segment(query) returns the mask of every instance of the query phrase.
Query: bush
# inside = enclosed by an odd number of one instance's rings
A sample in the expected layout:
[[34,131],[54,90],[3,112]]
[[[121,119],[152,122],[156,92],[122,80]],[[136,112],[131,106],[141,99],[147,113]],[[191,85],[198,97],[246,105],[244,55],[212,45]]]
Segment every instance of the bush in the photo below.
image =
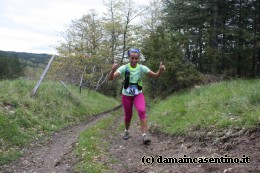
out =
[[[150,80],[146,83],[147,87],[147,91],[150,97],[154,98],[159,96],[163,98],[173,93],[174,92],[187,88],[192,87],[196,84],[200,83],[201,82],[203,78],[201,73],[197,70],[193,64],[189,62],[182,62],[182,61],[178,59],[174,59],[173,61],[167,63],[166,67],[166,71],[157,79],[156,80],[152,79]],[[156,72],[158,68],[155,67],[150,69],[156,69],[155,72]]]
[[7,58],[2,56],[0,56],[0,79],[12,79],[17,78],[23,75],[23,68],[22,68],[21,64],[18,59],[11,58]]

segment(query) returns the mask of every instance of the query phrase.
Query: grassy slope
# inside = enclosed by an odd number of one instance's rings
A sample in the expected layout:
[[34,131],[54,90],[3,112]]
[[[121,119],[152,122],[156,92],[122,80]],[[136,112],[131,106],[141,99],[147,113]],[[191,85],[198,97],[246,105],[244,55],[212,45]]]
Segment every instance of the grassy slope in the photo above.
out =
[[58,82],[43,82],[38,91],[35,97],[30,97],[31,92],[37,81],[16,80],[12,81],[0,81],[0,164],[2,164],[19,157],[21,148],[26,146],[36,139],[40,139],[47,134],[60,129],[68,125],[81,121],[94,114],[96,114],[112,108],[119,104],[115,99],[106,97],[93,91],[83,90],[80,95],[77,87],[68,86],[70,90],[77,98],[80,103],[79,107],[76,101],[70,97],[67,90]]
[[109,146],[109,142],[108,142],[103,139],[106,139],[110,137],[108,136],[116,133],[115,129],[112,130],[114,122],[114,121],[117,117],[117,116],[121,114],[121,110],[114,112],[111,116],[103,118],[103,119],[98,122],[93,126],[84,131],[80,134],[78,142],[74,151],[77,157],[78,161],[78,162],[75,166],[74,171],[77,172],[90,172],[92,173],[109,172],[109,167],[105,164],[99,161],[103,159],[104,159],[106,154],[106,150]]
[[[235,126],[248,128],[249,127],[259,126],[260,118],[260,80],[238,80],[236,81],[219,83],[201,87],[187,92],[181,92],[174,95],[165,100],[153,105],[149,115],[149,123],[156,124],[162,132],[170,134],[184,134],[188,131],[195,128],[205,128],[209,127],[220,128],[234,127]],[[17,125],[13,125],[14,129],[25,128],[19,124],[19,107],[23,107],[24,114],[28,117],[25,122],[34,120],[38,120],[38,124],[29,125],[34,136],[38,132],[45,133],[60,128],[65,125],[70,123],[70,121],[75,122],[89,115],[99,111],[100,106],[103,110],[119,103],[117,102],[98,94],[90,91],[77,96],[82,100],[84,106],[76,107],[74,102],[68,96],[66,90],[62,88],[60,84],[54,83],[45,83],[40,89],[40,91],[35,98],[30,98],[28,92],[30,93],[35,83],[31,84],[27,82],[18,80],[12,82],[8,81],[4,81],[5,84],[0,83],[1,88],[5,85],[5,89],[9,89],[15,88],[16,92],[20,90],[18,86],[25,86],[19,95],[15,94],[9,98],[10,93],[3,93],[0,96],[0,111],[1,115],[0,122],[0,135],[3,135],[3,125],[1,117],[7,117],[8,121],[16,122]],[[123,113],[119,111],[108,117],[98,123],[86,131],[81,133],[77,146],[75,150],[80,162],[76,165],[76,170],[84,172],[92,171],[95,172],[101,172],[108,169],[97,161],[104,153],[108,144],[103,142],[102,138],[107,135],[106,130],[108,133],[115,116]],[[35,109],[29,108],[33,105],[26,102],[32,103],[40,101],[42,105],[54,109],[53,104],[59,107],[58,111],[53,111],[57,117],[49,116],[48,110],[37,110],[42,107],[38,105]],[[24,133],[20,130],[9,130],[5,133],[13,134],[17,133],[21,136],[25,135],[25,139],[28,139],[27,135],[31,133]],[[6,104],[13,104],[12,110],[5,110]],[[74,93],[78,93],[77,89],[70,88]],[[0,150],[0,159],[2,159],[3,150]],[[49,90],[55,86],[55,93]],[[44,97],[47,93],[54,97]],[[0,138],[0,149],[2,149],[1,142],[4,142]],[[57,97],[61,97],[64,99],[57,101]],[[40,112],[40,117],[33,115]],[[18,146],[11,143],[12,148]],[[76,108],[80,108],[82,111],[76,111]],[[16,113],[9,113],[13,110]],[[94,140],[84,140],[90,138]],[[4,141],[5,145],[9,141]],[[62,121],[61,125],[58,124]],[[22,99],[24,97],[27,99]],[[102,98],[96,99],[98,97]]]
[[[162,132],[170,134],[184,134],[192,128],[198,127],[205,128],[209,126],[217,128],[226,128],[232,126],[248,127],[259,126],[260,117],[260,89],[260,80],[240,80],[236,81],[219,83],[201,87],[190,91],[180,92],[157,104],[152,105],[149,114],[149,122],[153,124],[158,124]],[[100,161],[104,159],[106,154],[106,150],[109,146],[109,144],[104,142],[103,138],[107,138],[111,133],[111,125],[116,117],[123,114],[122,110],[113,113],[113,115],[102,120],[92,127],[80,134],[75,152],[79,160],[75,168],[76,172],[109,172],[109,167]],[[112,133],[119,133],[123,131],[123,121],[117,129],[113,129]],[[134,116],[135,119],[138,116]]]
[[260,80],[234,80],[236,81],[222,82],[200,87],[187,92],[179,93],[170,97],[167,99],[158,103],[151,111],[149,120],[151,124],[156,124],[159,130],[168,134],[185,134],[189,131],[194,129],[211,127],[212,128],[228,128],[232,127],[247,128],[257,126],[259,126],[260,118]]

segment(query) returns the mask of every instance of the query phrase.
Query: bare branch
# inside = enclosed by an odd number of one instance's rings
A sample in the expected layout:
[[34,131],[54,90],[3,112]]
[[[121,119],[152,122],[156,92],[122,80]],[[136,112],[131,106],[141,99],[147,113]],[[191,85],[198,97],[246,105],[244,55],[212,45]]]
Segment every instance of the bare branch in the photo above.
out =
[[95,91],[96,90],[97,91],[100,85],[101,84],[99,84],[103,77],[103,70],[101,68],[101,74],[102,74],[98,82],[97,83]]

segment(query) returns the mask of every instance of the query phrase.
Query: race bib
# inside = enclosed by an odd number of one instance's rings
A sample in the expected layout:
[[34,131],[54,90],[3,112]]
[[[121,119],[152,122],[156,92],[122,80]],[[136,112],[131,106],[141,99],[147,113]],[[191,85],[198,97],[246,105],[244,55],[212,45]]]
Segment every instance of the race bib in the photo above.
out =
[[139,90],[138,90],[137,86],[133,85],[133,86],[130,85],[126,90],[127,93],[133,95],[138,95],[139,94]]

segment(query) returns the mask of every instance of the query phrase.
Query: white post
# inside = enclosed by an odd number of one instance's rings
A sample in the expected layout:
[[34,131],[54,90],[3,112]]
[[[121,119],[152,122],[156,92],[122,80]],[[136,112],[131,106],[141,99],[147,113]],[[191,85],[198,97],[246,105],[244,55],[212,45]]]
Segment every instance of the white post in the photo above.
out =
[[56,55],[53,55],[50,60],[43,73],[38,81],[31,94],[31,96],[34,96],[36,93],[40,85],[48,70],[55,56]]

